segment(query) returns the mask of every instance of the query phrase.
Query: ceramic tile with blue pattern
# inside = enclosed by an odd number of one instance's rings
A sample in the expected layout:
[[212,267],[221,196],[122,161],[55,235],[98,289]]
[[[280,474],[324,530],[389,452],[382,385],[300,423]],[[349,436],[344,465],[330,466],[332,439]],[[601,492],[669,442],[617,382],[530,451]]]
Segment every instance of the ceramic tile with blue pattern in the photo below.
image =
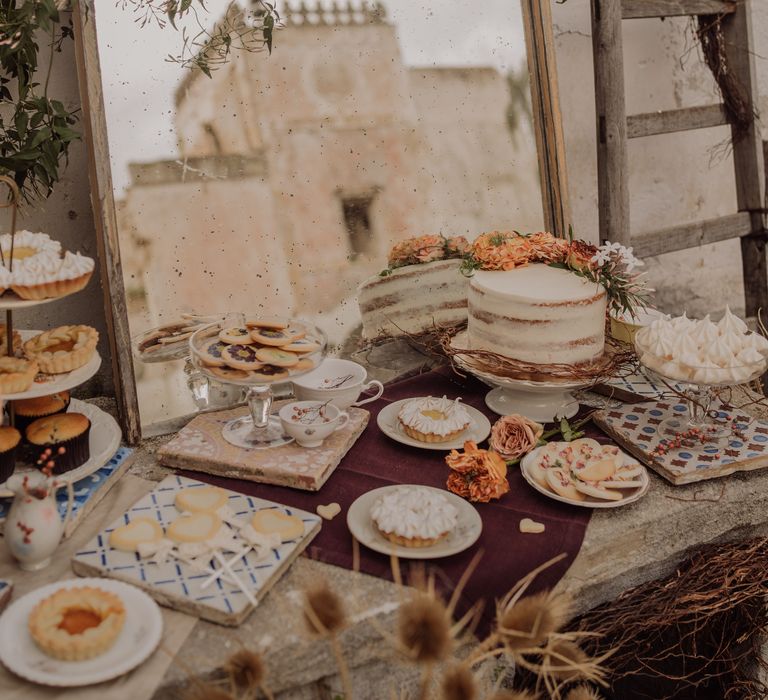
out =
[[[87,504],[107,490],[121,474],[121,467],[133,452],[131,448],[121,447],[115,454],[102,468],[90,475],[85,477],[74,483],[74,497],[72,515],[65,534],[66,537],[73,531],[81,516]],[[61,488],[57,494],[57,505],[62,518],[66,514],[67,506],[67,489]],[[0,498],[0,524],[6,519],[12,500],[9,496],[9,498]]]
[[667,436],[660,433],[659,428],[663,421],[675,418],[687,418],[687,407],[675,401],[659,401],[630,405],[623,405],[598,411],[593,414],[593,419],[598,426],[616,440],[617,444],[669,481],[674,484],[684,484],[728,475],[738,471],[746,471],[768,467],[768,421],[754,418],[738,412],[729,415],[739,433],[730,442],[706,443],[670,450],[665,454],[658,454],[656,449]]
[[[137,518],[150,518],[157,521],[164,529],[181,514],[175,507],[175,496],[180,490],[208,486],[201,482],[176,475],[167,476],[152,492],[142,498],[83,547],[73,558],[73,569],[80,575],[108,576],[136,585],[145,590],[160,603],[224,625],[239,625],[250,613],[254,607],[238,587],[219,580],[208,588],[202,590],[201,583],[209,576],[188,565],[172,559],[160,564],[141,559],[136,553],[119,551],[109,547],[109,534],[115,529]],[[244,519],[261,510],[274,509],[300,517],[305,525],[304,536],[273,549],[266,559],[258,560],[253,550],[232,568],[240,579],[249,583],[253,594],[258,602],[263,597],[320,530],[321,520],[317,515],[254,497],[228,491],[228,508]]]

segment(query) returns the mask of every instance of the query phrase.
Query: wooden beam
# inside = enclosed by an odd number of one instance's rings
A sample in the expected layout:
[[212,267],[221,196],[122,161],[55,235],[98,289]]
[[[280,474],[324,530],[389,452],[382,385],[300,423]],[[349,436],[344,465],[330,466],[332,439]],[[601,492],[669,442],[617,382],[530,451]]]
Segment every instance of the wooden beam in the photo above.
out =
[[751,219],[748,212],[740,212],[719,218],[675,226],[648,233],[633,235],[632,244],[634,252],[637,256],[643,258],[667,253],[749,235],[751,231]]
[[620,3],[614,0],[591,0],[591,10],[597,133],[597,148],[599,235],[601,241],[609,240],[629,244],[629,207],[627,145],[627,125],[625,104],[624,67]]
[[627,117],[627,137],[631,139],[661,134],[728,125],[728,118],[723,105],[720,104],[638,114]]
[[137,444],[141,437],[138,403],[132,358],[125,292],[120,257],[104,103],[101,80],[93,0],[75,0],[72,7],[77,67],[83,114],[82,124],[89,155],[89,175],[91,186],[91,198],[97,235],[100,278],[102,285],[112,360],[114,381],[120,421],[124,438],[130,444]]
[[731,13],[735,11],[737,2],[728,0],[622,0],[622,18],[627,19],[650,18],[660,17],[701,15]]
[[[761,131],[759,121],[755,118],[745,134],[733,133],[733,154],[736,182],[737,206],[740,211],[748,212],[751,218],[752,235],[743,238],[741,244],[746,316],[757,316],[759,311],[768,309],[768,266],[766,261],[765,236],[766,225],[765,214],[766,178]],[[743,87],[751,109],[756,110],[758,102],[757,77],[754,50],[755,45],[751,20],[752,0],[742,0],[738,5],[736,12],[723,19],[722,24],[726,53],[726,59],[731,73]]]
[[560,110],[559,93],[550,4],[548,0],[522,0],[521,4],[525,34],[527,57],[530,80],[534,129],[537,147],[541,191],[545,224],[546,229],[564,238],[572,221],[569,204],[565,147]]

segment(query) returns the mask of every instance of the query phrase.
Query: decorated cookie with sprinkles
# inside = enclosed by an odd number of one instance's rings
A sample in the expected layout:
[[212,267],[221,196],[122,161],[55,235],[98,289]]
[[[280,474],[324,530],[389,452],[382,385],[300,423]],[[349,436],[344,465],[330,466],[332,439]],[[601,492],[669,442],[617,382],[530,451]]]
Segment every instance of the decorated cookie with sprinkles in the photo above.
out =
[[225,381],[229,380],[232,381],[243,381],[249,379],[251,376],[251,372],[232,368],[227,366],[221,367],[212,367],[208,368],[208,371],[215,376]]
[[275,347],[284,346],[295,341],[304,334],[299,331],[293,331],[290,329],[285,329],[277,330],[261,328],[255,328],[250,331],[251,342],[255,342],[263,345]]
[[228,347],[228,344],[218,339],[211,339],[200,349],[199,354],[202,361],[207,365],[213,367],[222,367],[226,365],[222,357],[222,353],[225,348]]
[[294,353],[275,347],[261,347],[256,352],[256,357],[258,361],[266,364],[270,364],[279,367],[292,367],[298,363],[299,357]]
[[222,359],[227,366],[233,368],[246,371],[260,368],[264,361],[259,360],[257,356],[258,349],[252,345],[236,344],[226,346],[222,352]]
[[249,373],[254,380],[277,381],[288,378],[289,374],[288,369],[266,364],[250,373]]
[[302,354],[316,352],[321,348],[321,344],[312,338],[304,337],[302,338],[298,338],[287,345],[281,346],[283,350]]
[[249,329],[246,327],[232,327],[223,329],[219,333],[219,339],[225,343],[230,344],[248,344],[253,343]]

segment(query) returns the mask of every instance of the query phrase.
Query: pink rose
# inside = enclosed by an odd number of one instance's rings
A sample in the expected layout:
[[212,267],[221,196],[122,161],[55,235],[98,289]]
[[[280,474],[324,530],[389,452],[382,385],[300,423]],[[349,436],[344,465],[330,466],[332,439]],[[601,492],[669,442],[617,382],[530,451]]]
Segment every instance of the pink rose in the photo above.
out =
[[501,417],[494,425],[489,442],[491,449],[509,461],[517,459],[533,450],[541,437],[544,429],[542,425],[532,420],[517,414]]

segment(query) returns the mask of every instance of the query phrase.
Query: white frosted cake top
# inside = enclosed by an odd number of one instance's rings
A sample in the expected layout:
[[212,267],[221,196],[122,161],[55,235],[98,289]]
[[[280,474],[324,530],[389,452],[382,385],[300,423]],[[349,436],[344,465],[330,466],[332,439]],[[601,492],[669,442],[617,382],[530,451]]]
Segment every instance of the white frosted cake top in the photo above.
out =
[[497,295],[520,297],[536,302],[550,302],[579,301],[589,299],[606,290],[570,271],[542,264],[532,264],[528,266],[507,271],[477,271],[471,279],[471,284],[475,289]]

